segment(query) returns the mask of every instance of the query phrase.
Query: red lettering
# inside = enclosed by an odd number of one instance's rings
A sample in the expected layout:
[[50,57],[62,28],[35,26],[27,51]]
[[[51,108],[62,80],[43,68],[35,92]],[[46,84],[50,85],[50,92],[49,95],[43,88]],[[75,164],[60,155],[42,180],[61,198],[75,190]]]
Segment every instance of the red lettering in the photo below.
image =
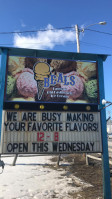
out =
[[42,141],[40,142],[44,141],[44,132],[38,132],[37,135],[37,141]]
[[54,132],[54,141],[59,141],[59,132]]

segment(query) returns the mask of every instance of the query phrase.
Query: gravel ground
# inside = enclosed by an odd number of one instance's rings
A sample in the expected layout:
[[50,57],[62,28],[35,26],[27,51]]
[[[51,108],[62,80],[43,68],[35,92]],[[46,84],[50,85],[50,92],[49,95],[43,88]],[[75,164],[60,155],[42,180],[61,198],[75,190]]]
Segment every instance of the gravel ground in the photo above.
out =
[[[70,193],[73,199],[103,199],[103,187],[102,172],[102,168],[101,161],[96,161],[91,159],[90,164],[88,167],[85,162],[85,158],[83,153],[83,155],[74,154],[76,155],[69,155],[62,157],[60,163],[60,167],[64,169],[66,171],[66,175],[71,175],[71,174],[79,178],[85,182],[92,185],[93,186],[88,187],[83,189],[78,192],[74,193]],[[64,162],[71,162],[70,166],[68,166],[64,165]],[[111,194],[112,192],[112,176],[111,178]],[[74,187],[77,185],[74,183],[70,184]],[[52,161],[57,161],[56,158],[52,158]]]

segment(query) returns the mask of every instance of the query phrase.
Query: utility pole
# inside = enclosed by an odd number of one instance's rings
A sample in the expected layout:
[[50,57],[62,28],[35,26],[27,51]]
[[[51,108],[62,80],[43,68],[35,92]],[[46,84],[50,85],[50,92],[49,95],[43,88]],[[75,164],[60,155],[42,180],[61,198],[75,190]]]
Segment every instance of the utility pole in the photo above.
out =
[[77,52],[80,53],[80,48],[79,35],[79,29],[77,23],[75,26],[76,36],[77,48]]
[[106,25],[106,21],[102,21],[104,22],[100,22],[92,24],[89,25],[84,28],[83,27],[80,31],[77,24],[75,26],[76,36],[77,48],[77,52],[80,53],[80,45],[79,36],[80,32],[84,32],[86,28],[91,27],[89,26],[100,25]]

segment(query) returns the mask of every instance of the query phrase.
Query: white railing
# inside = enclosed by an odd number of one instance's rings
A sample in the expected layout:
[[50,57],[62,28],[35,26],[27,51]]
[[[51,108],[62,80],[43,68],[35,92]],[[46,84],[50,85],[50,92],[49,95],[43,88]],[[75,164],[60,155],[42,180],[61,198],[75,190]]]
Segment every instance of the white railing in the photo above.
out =
[[[89,159],[92,159],[101,161],[102,159],[101,153],[96,153],[98,154],[86,154],[86,164],[89,165]],[[108,139],[108,145],[109,159],[109,164],[112,165],[112,138],[110,139]]]

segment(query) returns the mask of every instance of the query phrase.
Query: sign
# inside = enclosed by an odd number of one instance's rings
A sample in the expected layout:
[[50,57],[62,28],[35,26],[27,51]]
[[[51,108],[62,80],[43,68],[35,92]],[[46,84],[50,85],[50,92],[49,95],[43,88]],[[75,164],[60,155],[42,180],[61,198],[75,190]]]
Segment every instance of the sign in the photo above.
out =
[[56,103],[70,103],[74,104],[78,103],[85,104],[98,104],[98,97],[99,95],[98,90],[97,66],[96,62],[85,62],[66,60],[62,60],[47,58],[40,58],[38,57],[34,58],[30,57],[26,57],[8,56],[7,67],[6,89],[5,96],[5,102],[27,102],[40,103],[38,102],[47,103],[51,102]]
[[22,112],[24,111],[5,111],[4,114],[3,128],[2,141],[2,154],[9,153],[11,154],[16,153],[51,153],[55,154],[60,153],[71,153],[84,152],[89,153],[98,152],[102,152],[102,148],[100,120],[100,112],[85,112],[87,113],[81,112],[41,112],[31,111],[33,112],[28,111]]
[[[44,51],[31,49],[27,49],[0,47],[1,61],[1,68],[0,79],[2,80],[0,86],[0,136],[2,130],[1,143],[1,154],[22,153],[43,153],[48,154],[52,153],[56,154],[63,153],[77,153],[84,152],[88,153],[95,152],[102,152],[103,184],[104,198],[111,198],[110,174],[109,165],[108,150],[106,130],[106,119],[105,110],[102,105],[102,101],[105,97],[104,92],[103,63],[106,59],[108,55],[98,54],[81,53],[50,51]],[[42,111],[41,107],[46,107],[44,109],[47,113]],[[6,60],[7,62],[7,69],[6,66]],[[101,121],[101,128],[100,125],[100,119]]]

